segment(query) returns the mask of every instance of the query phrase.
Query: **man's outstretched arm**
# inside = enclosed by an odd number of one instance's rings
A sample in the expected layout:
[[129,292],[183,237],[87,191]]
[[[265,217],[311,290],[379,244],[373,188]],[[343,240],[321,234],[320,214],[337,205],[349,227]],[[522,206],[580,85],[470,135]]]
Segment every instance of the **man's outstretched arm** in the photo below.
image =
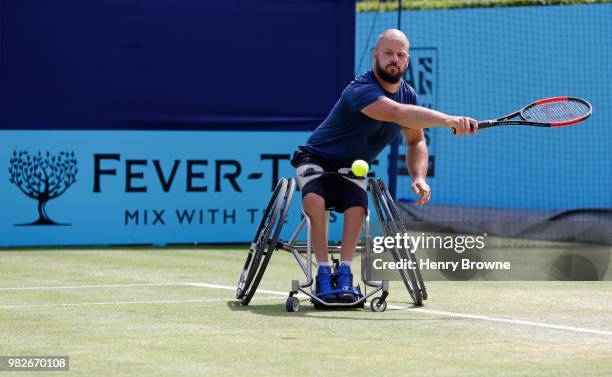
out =
[[418,129],[437,127],[447,127],[455,130],[456,135],[461,135],[472,134],[476,132],[478,127],[477,121],[468,117],[448,115],[440,112],[416,105],[401,104],[388,98],[382,98],[361,109],[363,113],[370,118],[395,123],[405,128]]
[[431,190],[429,186],[426,182],[426,178],[428,169],[428,150],[423,130],[419,129],[411,129],[403,128],[402,132],[405,138],[407,146],[406,160],[406,164],[412,180],[411,188],[420,197],[415,203],[419,205],[425,204],[429,201],[431,194]]

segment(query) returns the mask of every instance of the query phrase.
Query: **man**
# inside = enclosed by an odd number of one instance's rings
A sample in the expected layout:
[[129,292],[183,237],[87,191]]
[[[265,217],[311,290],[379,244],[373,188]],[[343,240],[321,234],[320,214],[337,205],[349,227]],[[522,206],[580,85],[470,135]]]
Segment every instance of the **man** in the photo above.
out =
[[[297,169],[298,183],[302,191],[302,205],[311,222],[311,238],[318,264],[315,295],[326,302],[354,302],[361,296],[352,286],[351,264],[368,204],[365,180],[353,180],[337,175],[308,175],[306,171],[348,172],[353,160],[362,159],[371,163],[383,149],[402,132],[409,147],[406,163],[412,179],[412,190],[420,197],[416,204],[423,205],[430,200],[431,191],[426,181],[428,153],[423,133],[423,128],[438,127],[448,127],[457,135],[474,134],[478,127],[477,122],[472,118],[451,116],[416,105],[416,92],[401,78],[409,63],[409,43],[407,38],[400,30],[390,29],[381,34],[372,53],[373,65],[371,70],[356,77],[346,88],[326,119],[314,131],[305,145],[298,147],[291,164]],[[336,287],[328,258],[325,210],[331,208],[344,214],[340,265],[336,273]]]

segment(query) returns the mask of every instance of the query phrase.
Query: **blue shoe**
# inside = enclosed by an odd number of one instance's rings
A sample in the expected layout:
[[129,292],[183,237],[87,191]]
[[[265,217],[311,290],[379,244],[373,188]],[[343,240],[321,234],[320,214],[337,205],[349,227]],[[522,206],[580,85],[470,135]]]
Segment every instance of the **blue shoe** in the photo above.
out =
[[333,278],[331,268],[330,266],[319,266],[316,278],[315,296],[325,302],[337,302],[337,298],[336,291],[333,286]]
[[350,266],[341,264],[338,268],[336,272],[336,276],[338,285],[338,301],[345,303],[351,303],[356,302],[359,298],[364,297],[362,293],[357,291],[353,286],[353,275]]

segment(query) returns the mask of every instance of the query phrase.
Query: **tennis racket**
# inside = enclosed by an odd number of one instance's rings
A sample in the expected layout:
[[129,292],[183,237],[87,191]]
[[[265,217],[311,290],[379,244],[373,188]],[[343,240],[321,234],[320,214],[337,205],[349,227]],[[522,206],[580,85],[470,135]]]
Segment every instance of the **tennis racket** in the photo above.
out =
[[489,120],[478,123],[479,129],[500,126],[511,126],[518,125],[544,127],[560,127],[572,125],[586,120],[592,113],[592,107],[590,103],[583,99],[572,97],[552,97],[536,101],[515,112],[500,118],[493,120]]
[[515,112],[497,119],[484,121],[478,123],[479,129],[489,128],[499,126],[514,126],[518,125],[542,127],[559,127],[572,125],[586,120],[592,113],[592,105],[586,100],[574,97],[552,97],[539,100],[532,103]]

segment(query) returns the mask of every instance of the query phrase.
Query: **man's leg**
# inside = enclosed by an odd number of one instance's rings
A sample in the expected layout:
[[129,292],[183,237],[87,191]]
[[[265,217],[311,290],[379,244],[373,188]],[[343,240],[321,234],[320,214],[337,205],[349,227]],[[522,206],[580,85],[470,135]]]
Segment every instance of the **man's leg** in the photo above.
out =
[[[342,302],[351,303],[364,296],[353,288],[353,275],[351,271],[351,266],[355,250],[359,239],[364,217],[368,207],[367,188],[367,184],[365,180],[349,179],[343,178],[342,193],[342,197],[339,210],[344,213],[344,218],[342,242],[342,260],[336,272],[338,287],[339,291],[338,296],[338,300]],[[339,172],[350,170],[347,168],[342,168]]]
[[365,212],[364,207],[350,207],[344,211],[344,218],[342,242],[342,259],[337,272],[338,288],[343,291],[337,294],[339,301],[349,303],[357,301],[358,296],[353,287],[353,276],[351,270],[351,265],[353,257],[359,238]]
[[365,213],[365,208],[357,206],[359,207],[352,207],[345,210],[344,215],[344,219],[342,239],[342,247],[341,256],[342,260],[351,264],[359,238],[363,224],[363,221]]
[[315,253],[318,264],[328,262],[327,233],[327,229],[325,211],[325,201],[322,197],[315,193],[309,193],[303,197],[302,205],[304,210],[310,219],[311,231],[311,240]]
[[310,234],[312,246],[314,249],[318,265],[316,280],[316,289],[315,294],[322,300],[328,302],[336,301],[337,297],[336,293],[331,292],[334,290],[332,283],[332,273],[328,258],[327,235],[327,221],[325,213],[325,200],[319,195],[313,192],[309,192],[303,197],[302,204],[304,210],[310,219]]

